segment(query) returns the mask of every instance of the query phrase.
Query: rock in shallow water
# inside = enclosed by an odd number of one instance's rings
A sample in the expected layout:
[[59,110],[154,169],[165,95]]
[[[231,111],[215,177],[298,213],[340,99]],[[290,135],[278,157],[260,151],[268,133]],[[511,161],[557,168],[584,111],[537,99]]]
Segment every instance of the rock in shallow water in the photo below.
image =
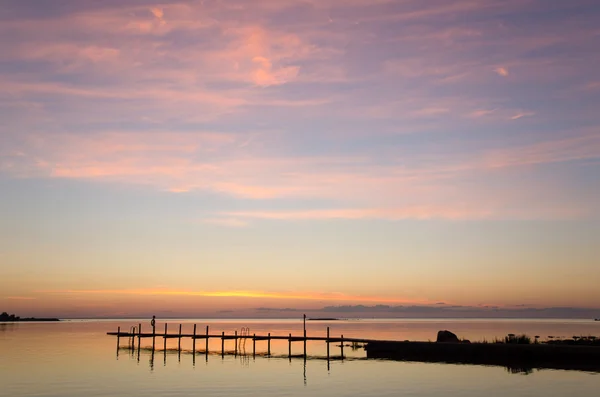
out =
[[437,338],[436,342],[447,343],[460,343],[460,341],[458,337],[453,333],[449,331],[445,330],[440,330],[439,332],[438,330]]

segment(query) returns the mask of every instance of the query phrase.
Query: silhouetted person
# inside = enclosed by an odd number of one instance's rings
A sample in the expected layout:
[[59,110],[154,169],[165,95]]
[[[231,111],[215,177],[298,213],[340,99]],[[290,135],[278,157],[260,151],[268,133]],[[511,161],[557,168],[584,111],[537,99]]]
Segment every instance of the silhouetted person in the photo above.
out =
[[155,318],[156,318],[154,314],[151,321],[151,325],[154,333],[155,327]]

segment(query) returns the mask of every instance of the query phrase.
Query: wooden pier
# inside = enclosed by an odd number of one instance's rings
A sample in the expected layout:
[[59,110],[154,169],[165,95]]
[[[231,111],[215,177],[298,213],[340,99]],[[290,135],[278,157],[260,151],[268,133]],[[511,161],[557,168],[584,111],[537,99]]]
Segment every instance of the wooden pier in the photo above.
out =
[[[339,337],[331,337],[329,326],[324,336],[308,336],[305,327],[302,335],[273,335],[269,332],[265,335],[250,334],[249,328],[242,328],[240,332],[236,331],[232,334],[221,333],[211,333],[208,325],[200,334],[195,323],[192,333],[182,333],[182,324],[178,325],[176,332],[169,333],[168,323],[164,323],[164,332],[157,333],[155,327],[151,327],[149,332],[143,332],[141,323],[132,327],[127,331],[121,331],[120,327],[115,331],[106,334],[117,337],[117,358],[119,350],[126,347],[121,346],[120,338],[128,338],[127,348],[133,353],[137,349],[138,362],[142,348],[142,339],[152,338],[151,351],[151,368],[153,364],[157,338],[162,338],[165,364],[167,355],[167,340],[177,339],[177,351],[181,357],[183,339],[192,340],[193,363],[197,353],[205,354],[208,361],[210,339],[221,340],[220,350],[212,351],[212,354],[244,356],[257,356],[257,342],[266,342],[267,346],[266,355],[264,349],[259,355],[271,357],[271,341],[288,341],[287,356],[280,353],[275,357],[302,357],[307,361],[307,341],[324,342],[326,346],[326,356],[311,356],[311,358],[327,358],[328,368],[330,359],[344,359],[344,347],[358,348],[360,344],[366,351],[366,358],[385,359],[422,362],[436,362],[503,366],[511,370],[537,368],[592,371],[600,373],[600,346],[584,346],[556,345],[544,343],[526,344],[494,343],[479,342],[471,343],[460,343],[397,341]],[[292,344],[302,342],[303,349],[301,354],[292,354]],[[330,346],[333,342],[339,348],[340,355],[331,356]],[[225,341],[234,341],[234,351],[225,349]],[[197,340],[204,340],[204,350],[197,350]],[[247,353],[245,346],[251,339],[252,351]]]
[[325,336],[307,336],[306,328],[301,336],[289,334],[285,335],[274,335],[270,333],[263,335],[250,334],[248,328],[243,329],[239,334],[237,330],[233,334],[217,333],[211,333],[208,325],[202,333],[197,333],[197,324],[193,324],[193,333],[182,333],[182,327],[180,323],[176,333],[169,333],[168,324],[164,323],[164,332],[157,333],[155,327],[151,327],[151,332],[143,332],[141,324],[130,327],[129,331],[121,331],[120,327],[114,332],[107,332],[108,335],[117,337],[117,348],[121,347],[120,338],[128,338],[128,349],[135,350],[137,340],[137,350],[141,349],[142,339],[152,338],[152,351],[156,350],[156,339],[163,338],[163,349],[167,351],[167,339],[178,339],[177,351],[181,352],[181,339],[192,339],[192,353],[201,352],[196,349],[196,340],[202,340],[206,341],[202,353],[209,354],[209,339],[221,339],[220,355],[231,354],[225,351],[225,340],[234,341],[234,354],[242,354],[239,348],[243,342],[252,340],[252,355],[257,355],[256,342],[267,342],[267,356],[271,356],[271,342],[284,340],[288,341],[288,357],[292,358],[292,343],[297,342],[302,342],[303,346],[302,357],[307,358],[307,341],[320,341],[326,343],[326,357],[330,359],[330,343],[339,344],[341,358],[344,359],[344,348],[346,343],[353,344],[366,344],[372,342],[383,342],[379,340],[355,338],[346,338],[342,335],[335,337],[330,337],[330,328],[327,326]]

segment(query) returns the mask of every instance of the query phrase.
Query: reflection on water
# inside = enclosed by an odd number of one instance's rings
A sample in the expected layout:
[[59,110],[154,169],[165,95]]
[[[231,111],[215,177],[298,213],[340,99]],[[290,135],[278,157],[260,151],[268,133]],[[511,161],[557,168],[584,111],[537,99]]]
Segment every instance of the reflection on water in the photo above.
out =
[[[224,360],[232,357],[238,360],[241,366],[247,367],[258,359],[262,359],[285,360],[291,363],[293,361],[303,362],[303,369],[304,379],[306,382],[306,374],[307,362],[326,362],[326,369],[328,373],[331,371],[331,363],[337,361],[341,362],[348,361],[391,361],[412,362],[417,363],[420,361],[412,361],[381,359],[370,359],[363,357],[329,356],[329,357],[306,355],[295,355],[289,356],[284,354],[250,353],[243,351],[238,352],[232,351],[219,352],[179,350],[174,348],[163,350],[158,350],[150,348],[134,348],[122,347],[117,348],[116,357],[117,360],[126,356],[131,360],[135,360],[139,364],[147,361],[149,371],[153,371],[157,362],[166,367],[168,361],[176,361],[179,365],[182,360],[182,356],[190,358],[192,367],[196,366],[197,360],[207,364],[210,360]],[[494,365],[488,364],[472,364],[456,362],[436,362],[449,365],[492,367],[503,367],[509,375],[530,375],[537,371],[542,371],[548,369],[541,368]],[[594,374],[598,371],[593,371],[589,374]],[[580,370],[573,369],[575,372]]]
[[14,322],[3,322],[1,323],[0,324],[0,332],[14,331],[18,327],[18,323]]
[[331,371],[331,362],[335,361],[362,360],[367,360],[367,358],[363,358],[340,356],[334,356],[324,357],[322,356],[302,355],[267,354],[266,352],[255,353],[228,351],[220,352],[198,351],[191,351],[174,349],[158,350],[150,348],[133,348],[120,346],[116,351],[116,360],[126,357],[131,360],[135,360],[139,364],[147,361],[149,369],[153,371],[157,363],[167,366],[167,358],[181,364],[182,356],[191,358],[191,365],[195,368],[197,360],[205,363],[209,363],[209,357],[213,360],[224,360],[231,357],[238,360],[242,366],[247,366],[259,359],[287,360],[288,362],[297,361],[302,361],[304,365],[304,374],[306,374],[306,366],[308,361],[327,362],[327,371]]
[[532,374],[534,371],[534,369],[533,368],[513,367],[507,366],[509,367],[506,367],[507,372],[511,374],[528,375]]
[[[0,373],[0,397],[44,396],[87,397],[124,395],[138,397],[153,395],[224,397],[234,395],[270,397],[281,396],[363,396],[367,395],[429,397],[443,394],[447,397],[477,397],[532,396],[557,397],[567,395],[589,397],[597,395],[598,377],[584,372],[541,370],[463,365],[433,364],[365,359],[364,349],[345,345],[343,361],[340,356],[340,346],[331,345],[330,360],[326,360],[326,343],[320,342],[308,343],[306,360],[304,360],[302,343],[293,343],[292,358],[288,357],[288,341],[273,341],[269,357],[265,341],[257,342],[254,356],[251,340],[239,345],[237,355],[233,341],[226,340],[221,354],[221,340],[210,341],[207,355],[204,341],[198,343],[194,355],[192,341],[182,341],[181,351],[176,340],[167,340],[166,351],[162,340],[157,341],[154,350],[150,339],[134,350],[128,348],[128,340],[122,339],[122,348],[116,350],[115,338],[106,335],[106,331],[127,330],[136,320],[112,321],[75,321],[39,324],[30,323],[0,325],[3,330],[0,334]],[[509,332],[520,333],[522,329],[541,329],[549,335],[599,334],[599,324],[593,329],[585,322],[446,322],[442,320],[410,322],[393,320],[388,322],[368,321],[329,324],[333,336],[365,337],[387,339],[421,339],[425,335],[435,335],[438,329],[464,330],[468,337],[475,340]],[[202,328],[207,324],[216,332],[231,334],[243,326],[250,327],[252,334],[299,335],[302,331],[302,320],[193,320],[183,322],[183,332],[191,332],[195,322]],[[325,324],[307,324],[308,335],[325,336]],[[529,375],[526,377],[512,376],[516,373]]]

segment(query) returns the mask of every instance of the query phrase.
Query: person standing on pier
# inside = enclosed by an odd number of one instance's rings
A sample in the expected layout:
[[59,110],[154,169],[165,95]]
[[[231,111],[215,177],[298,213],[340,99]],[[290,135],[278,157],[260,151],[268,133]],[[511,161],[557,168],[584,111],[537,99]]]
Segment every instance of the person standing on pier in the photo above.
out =
[[151,325],[153,330],[153,335],[155,332],[155,320],[156,316],[154,314],[151,321]]

